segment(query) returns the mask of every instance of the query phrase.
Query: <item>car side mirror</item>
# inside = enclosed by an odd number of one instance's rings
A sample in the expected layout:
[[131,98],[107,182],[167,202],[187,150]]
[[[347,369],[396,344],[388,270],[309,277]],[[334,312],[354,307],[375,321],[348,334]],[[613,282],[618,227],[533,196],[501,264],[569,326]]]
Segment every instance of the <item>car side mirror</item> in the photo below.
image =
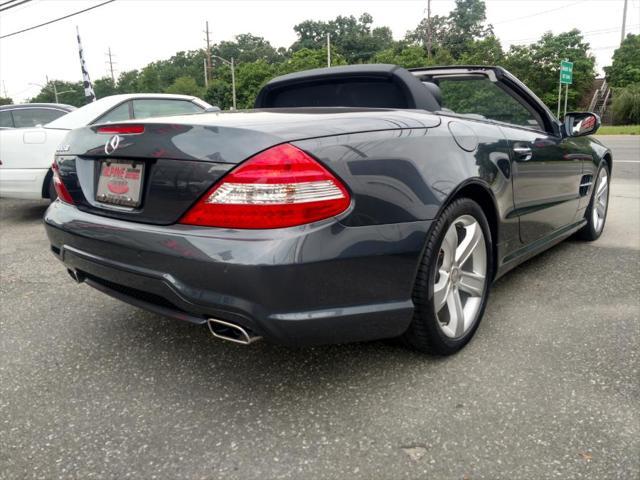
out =
[[564,128],[567,137],[579,137],[593,134],[597,131],[601,123],[600,117],[597,114],[589,112],[568,112],[564,118]]

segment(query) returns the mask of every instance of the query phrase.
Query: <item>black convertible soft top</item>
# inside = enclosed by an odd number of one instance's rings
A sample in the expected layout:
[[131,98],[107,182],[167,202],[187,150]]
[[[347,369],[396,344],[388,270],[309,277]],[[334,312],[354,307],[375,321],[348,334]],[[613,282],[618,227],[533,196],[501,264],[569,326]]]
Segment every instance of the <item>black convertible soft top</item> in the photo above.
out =
[[265,85],[256,98],[255,108],[324,107],[333,107],[337,106],[352,107],[418,109],[435,111],[441,108],[432,94],[419,79],[407,70],[399,66],[386,64],[374,64],[372,65],[355,65],[315,69],[289,74],[274,78]]

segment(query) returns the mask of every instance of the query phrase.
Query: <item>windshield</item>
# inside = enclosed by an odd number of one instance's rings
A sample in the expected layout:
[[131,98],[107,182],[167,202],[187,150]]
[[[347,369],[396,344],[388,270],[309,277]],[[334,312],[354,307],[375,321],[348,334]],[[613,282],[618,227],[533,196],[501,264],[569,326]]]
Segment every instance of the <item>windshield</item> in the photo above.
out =
[[79,108],[45,125],[47,128],[66,129],[72,129],[84,127],[98,117],[118,104],[128,99],[128,96],[115,95],[114,96],[106,97]]

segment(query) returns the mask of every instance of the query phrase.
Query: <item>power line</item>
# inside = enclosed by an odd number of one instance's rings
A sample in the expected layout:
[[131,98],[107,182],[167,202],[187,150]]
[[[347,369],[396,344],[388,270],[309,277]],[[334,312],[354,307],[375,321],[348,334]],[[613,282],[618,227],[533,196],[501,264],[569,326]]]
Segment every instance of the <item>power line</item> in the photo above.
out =
[[14,3],[19,0],[9,0],[0,4],[0,7],[2,7],[9,4]]
[[[0,12],[3,12],[12,8],[17,7],[21,5],[29,2],[33,0],[22,0],[18,3],[14,3],[11,5],[4,7],[6,8],[0,8]],[[5,3],[1,5],[0,6],[1,7],[4,5],[6,5],[6,3]]]
[[[605,35],[609,34],[616,33],[620,30],[620,27],[612,27],[604,29],[596,30],[588,30],[584,32],[580,32],[581,35],[585,35],[588,37],[584,39],[588,41],[590,37],[594,37],[600,35]],[[540,39],[542,35],[536,37],[520,38],[513,40],[505,40],[505,42],[512,45],[517,44],[529,43],[534,42]],[[640,23],[637,23],[633,25],[628,25],[629,28],[634,28],[640,26]]]
[[552,12],[562,9],[570,7],[582,2],[585,0],[578,0],[578,1],[565,5],[551,9],[524,16],[514,18],[506,20],[492,23],[494,24],[491,25],[495,25],[507,23],[514,21],[522,20]]
[[0,36],[0,39],[6,38],[38,28],[44,26],[63,20],[99,7],[113,2],[116,0],[107,0],[107,1],[79,11],[70,14],[62,17],[57,18],[53,20],[37,25],[2,36]]
[[[586,35],[590,37],[595,36],[606,34],[610,34],[618,32],[620,27],[616,26],[617,27],[609,27],[607,28],[588,31],[580,31],[581,35]],[[506,42],[511,44],[526,43],[535,41],[540,39],[540,36],[536,37],[531,37],[512,40],[506,40]],[[628,25],[628,28],[634,28],[640,26],[640,24],[635,24],[631,25]],[[585,40],[589,40],[586,37]]]

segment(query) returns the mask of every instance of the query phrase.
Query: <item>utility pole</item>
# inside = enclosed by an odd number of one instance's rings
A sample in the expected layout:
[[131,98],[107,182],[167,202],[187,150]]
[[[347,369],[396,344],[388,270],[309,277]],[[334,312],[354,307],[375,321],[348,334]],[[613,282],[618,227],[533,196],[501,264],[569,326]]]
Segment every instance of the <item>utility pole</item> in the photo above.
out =
[[211,78],[212,63],[211,58],[210,34],[208,21],[206,21],[206,29],[204,33],[206,34],[206,42],[207,48],[206,46],[207,68],[207,73],[205,82],[208,86],[208,82]]
[[[54,80],[51,83],[54,95],[55,101],[55,103],[59,103],[57,88]],[[46,80],[46,85],[49,85],[50,82],[49,81],[48,76],[45,76]]]
[[558,99],[557,112],[557,118],[560,119],[561,106],[562,86],[562,82],[560,78],[559,83]]
[[234,59],[235,58],[231,57],[230,68],[231,66],[232,84],[232,100],[233,110],[236,110],[236,92],[235,71],[235,66]]
[[623,17],[622,23],[621,38],[621,43],[623,42],[625,38],[626,20],[628,1],[629,0],[624,0]]
[[207,87],[208,89],[208,83],[207,64],[207,59],[203,58],[204,77],[205,90]]
[[111,77],[113,83],[115,86],[115,79],[113,65],[112,54],[109,46],[108,51],[106,54],[108,57],[108,59]]
[[427,0],[427,48],[428,60],[431,61],[432,55],[432,37],[431,14],[431,0]]
[[225,64],[230,66],[231,70],[232,84],[232,110],[236,110],[236,94],[235,71],[235,61],[233,57],[229,60],[223,58],[217,55],[212,56],[220,60]]
[[331,48],[330,39],[331,35],[329,31],[327,34],[327,67],[331,67]]
[[3,87],[4,97],[7,98],[8,98],[8,94],[7,93],[5,81],[4,80],[2,81]]

